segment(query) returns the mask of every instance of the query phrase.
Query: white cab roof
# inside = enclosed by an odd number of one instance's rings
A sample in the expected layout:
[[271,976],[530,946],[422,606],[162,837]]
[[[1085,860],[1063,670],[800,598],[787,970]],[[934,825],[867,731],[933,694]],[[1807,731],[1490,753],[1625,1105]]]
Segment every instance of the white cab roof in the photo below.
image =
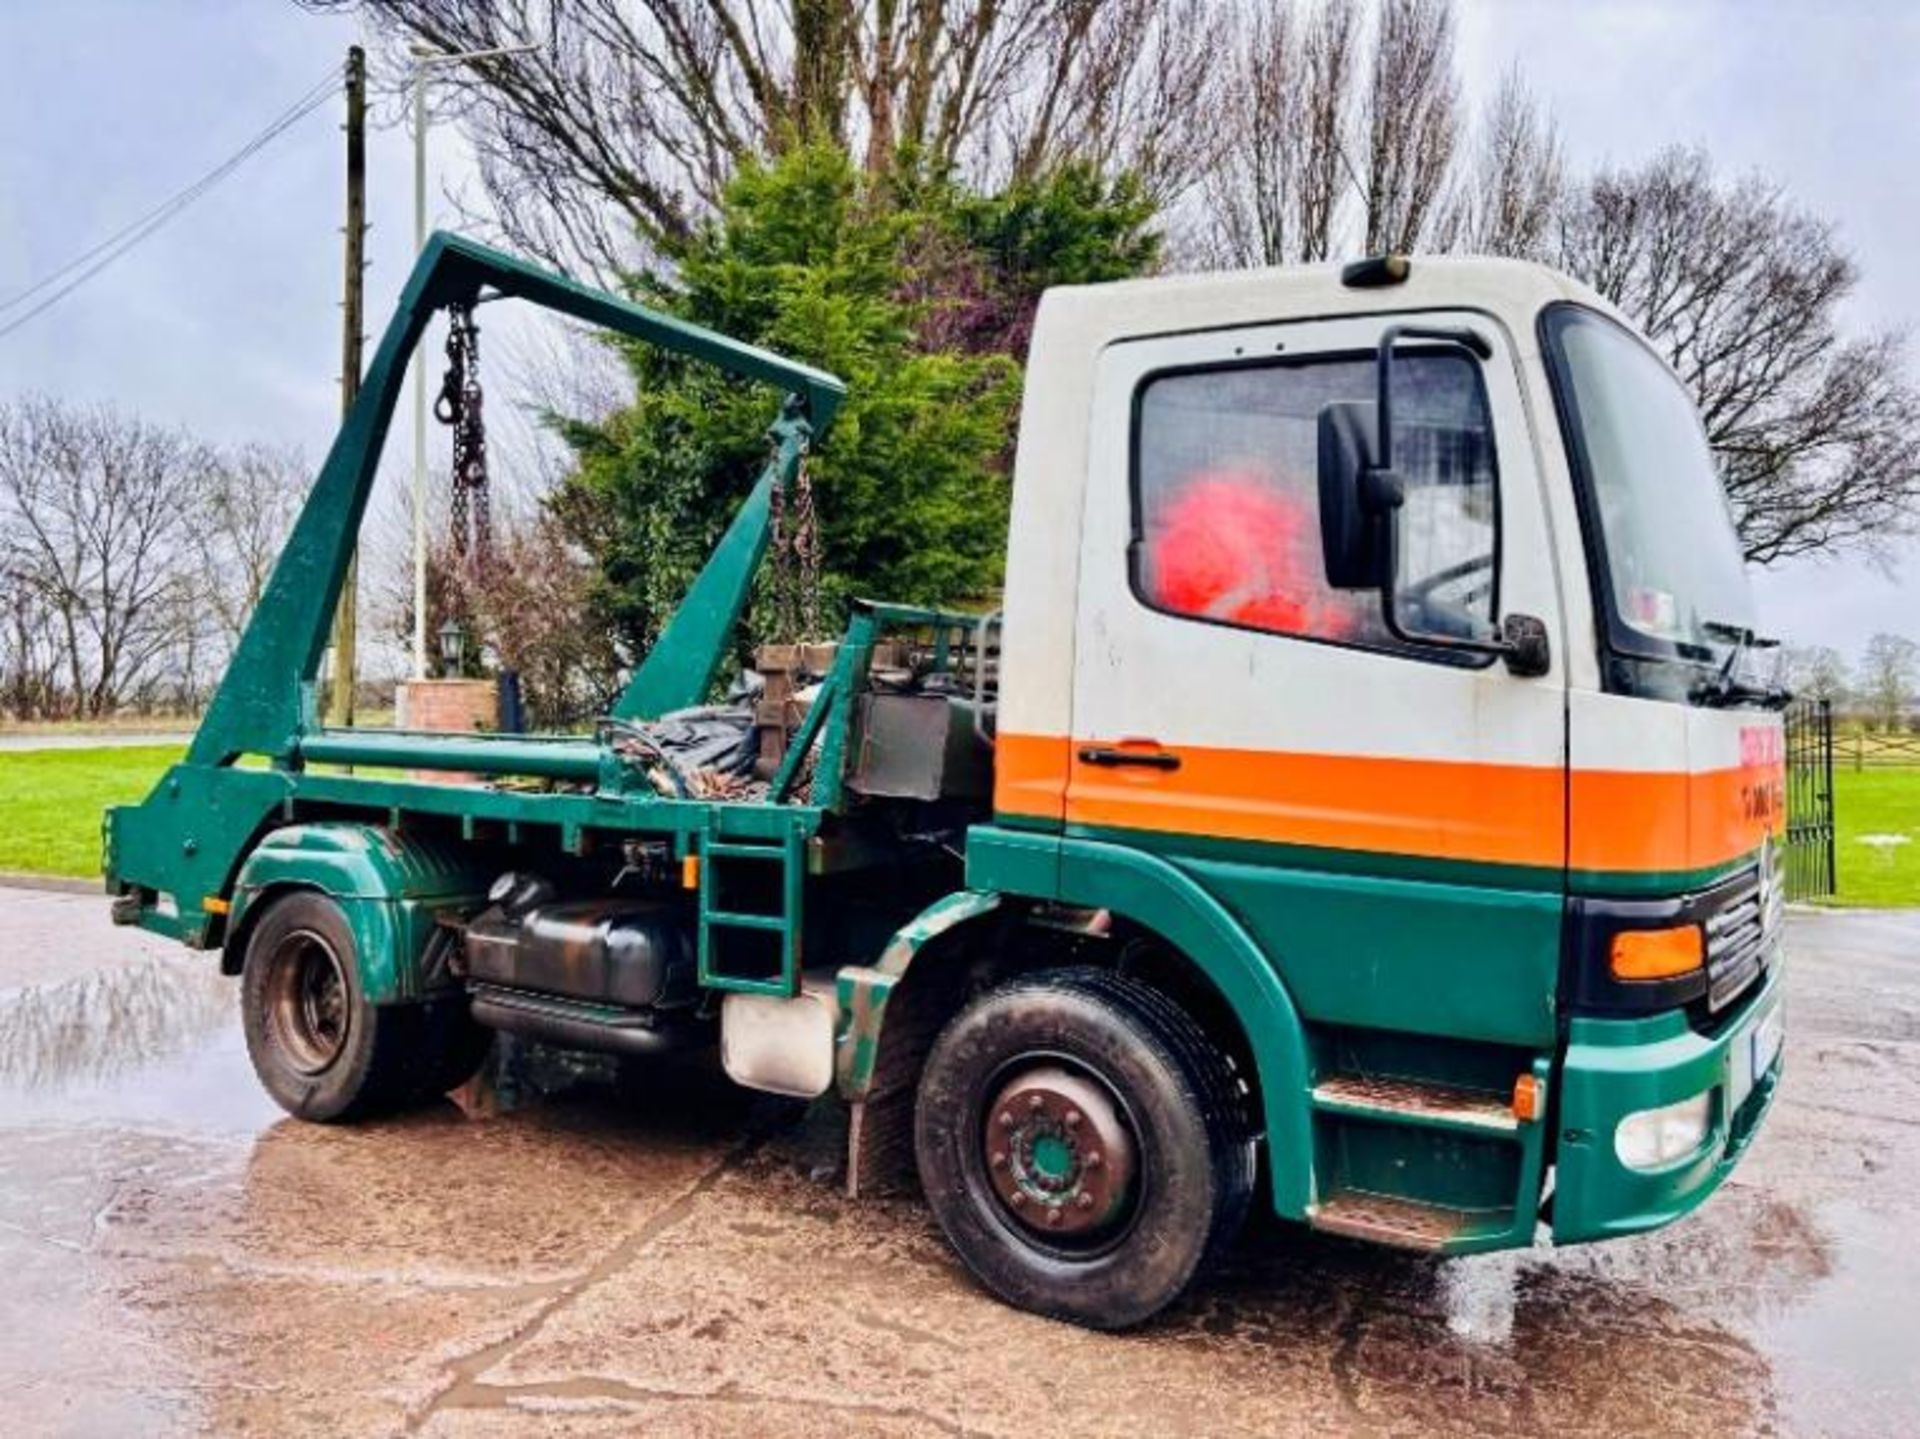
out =
[[[1168,333],[1333,316],[1432,309],[1479,309],[1505,320],[1535,313],[1543,305],[1571,299],[1622,319],[1614,308],[1587,287],[1546,266],[1524,261],[1476,257],[1412,257],[1407,280],[1370,289],[1342,285],[1339,264],[1159,276],[1096,285],[1053,288],[1043,297],[1033,359],[1052,361],[1077,356],[1087,363],[1108,343]],[[1515,327],[1512,339],[1523,350],[1532,346],[1531,326]]]

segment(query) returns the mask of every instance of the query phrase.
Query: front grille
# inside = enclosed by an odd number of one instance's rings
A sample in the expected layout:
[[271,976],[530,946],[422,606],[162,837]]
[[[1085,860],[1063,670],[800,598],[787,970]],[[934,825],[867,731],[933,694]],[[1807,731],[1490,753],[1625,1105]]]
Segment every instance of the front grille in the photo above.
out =
[[1781,886],[1762,883],[1762,867],[1757,865],[1712,896],[1716,908],[1704,921],[1709,1011],[1718,1012],[1739,997],[1759,977],[1767,961],[1782,912]]

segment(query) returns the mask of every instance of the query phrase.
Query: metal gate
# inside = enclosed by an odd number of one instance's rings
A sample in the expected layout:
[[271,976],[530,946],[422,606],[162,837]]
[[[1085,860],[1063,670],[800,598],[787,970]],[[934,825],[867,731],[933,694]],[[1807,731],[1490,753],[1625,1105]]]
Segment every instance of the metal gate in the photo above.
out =
[[1833,737],[1831,703],[1825,699],[1806,699],[1793,702],[1785,712],[1787,827],[1785,878],[1787,898],[1799,900],[1834,894],[1836,885],[1833,773]]

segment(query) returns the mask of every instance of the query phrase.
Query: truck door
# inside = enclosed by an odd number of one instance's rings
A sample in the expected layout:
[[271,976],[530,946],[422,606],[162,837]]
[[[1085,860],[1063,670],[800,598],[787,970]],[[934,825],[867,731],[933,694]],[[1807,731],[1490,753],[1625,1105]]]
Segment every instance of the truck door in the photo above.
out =
[[1405,481],[1399,584],[1410,628],[1468,634],[1516,611],[1545,620],[1555,651],[1549,674],[1518,679],[1502,662],[1403,645],[1385,633],[1376,597],[1326,586],[1317,508],[1317,419],[1325,404],[1374,398],[1376,346],[1392,317],[1378,316],[1141,339],[1108,347],[1097,372],[1081,557],[1066,835],[1153,850],[1236,913],[1277,967],[1309,1022],[1432,1033],[1533,1047],[1551,1043],[1566,859],[1564,636],[1538,473],[1510,337],[1486,314],[1425,314],[1420,324],[1470,327],[1490,343],[1490,358],[1411,342],[1395,352],[1395,461]]

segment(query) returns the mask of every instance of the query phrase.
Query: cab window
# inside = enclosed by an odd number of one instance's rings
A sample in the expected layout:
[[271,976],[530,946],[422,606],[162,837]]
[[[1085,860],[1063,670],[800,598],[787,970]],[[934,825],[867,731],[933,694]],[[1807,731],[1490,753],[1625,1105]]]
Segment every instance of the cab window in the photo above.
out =
[[[1321,641],[1443,657],[1393,640],[1382,625],[1377,594],[1335,590],[1326,583],[1319,528],[1317,467],[1318,415],[1328,403],[1374,399],[1375,367],[1371,353],[1334,358],[1164,373],[1145,380],[1136,398],[1132,578],[1136,596],[1155,609],[1193,619]],[[1394,459],[1405,485],[1398,578],[1403,620],[1410,628],[1466,636],[1484,633],[1496,614],[1497,480],[1488,403],[1477,363],[1459,353],[1411,351],[1395,358]]]

